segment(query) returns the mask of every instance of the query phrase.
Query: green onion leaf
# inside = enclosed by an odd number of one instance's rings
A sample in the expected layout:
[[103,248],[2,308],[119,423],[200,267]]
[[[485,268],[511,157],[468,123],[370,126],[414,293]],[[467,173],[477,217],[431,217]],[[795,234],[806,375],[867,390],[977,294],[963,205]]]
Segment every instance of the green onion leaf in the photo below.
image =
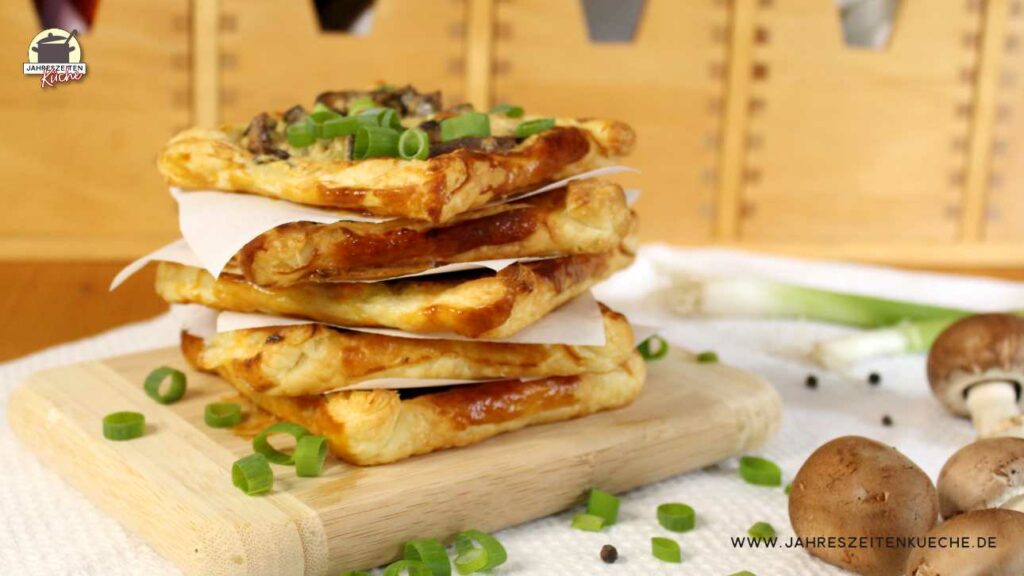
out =
[[472,548],[466,552],[458,555],[454,561],[456,569],[459,573],[463,575],[476,573],[484,570],[488,561],[488,556],[486,552],[483,548]]
[[267,458],[263,454],[255,453],[238,460],[232,465],[232,481],[235,486],[250,496],[267,492],[272,488],[274,477]]
[[329,139],[344,136],[354,135],[361,125],[357,118],[343,117],[339,117],[324,121],[321,127],[321,131],[320,136],[325,139]]
[[695,511],[691,506],[680,503],[666,503],[658,506],[657,511],[657,519],[660,525],[669,531],[678,532],[685,532],[694,528],[695,524]]
[[466,112],[457,116],[445,119],[440,122],[440,130],[442,143],[463,138],[472,137],[487,137],[491,135],[490,123],[490,119],[487,114],[478,112]]
[[719,359],[717,353],[713,351],[704,351],[697,354],[695,358],[697,363],[718,363]]
[[429,569],[432,576],[451,576],[451,565],[444,545],[437,539],[424,538],[410,541],[404,544],[403,559],[423,562]]
[[586,510],[587,514],[598,516],[604,519],[606,525],[610,526],[616,523],[620,504],[620,499],[612,494],[596,489],[592,489],[589,494]]
[[776,531],[768,522],[757,522],[748,529],[748,535],[756,540],[765,540],[776,536]]
[[327,445],[326,438],[322,436],[306,435],[298,438],[293,455],[296,469],[296,475],[300,477],[315,477],[320,475],[327,455]]
[[739,469],[741,477],[748,483],[761,486],[771,486],[776,487],[781,485],[782,472],[778,465],[773,462],[762,458],[751,456],[743,456],[740,460],[740,464]]
[[[147,395],[159,403],[164,404],[171,404],[181,399],[185,393],[186,389],[186,379],[185,374],[178,370],[165,366],[153,370],[146,378],[144,382],[144,389]],[[169,383],[166,392],[161,393],[160,389],[164,381],[169,379]]]
[[304,148],[309,146],[314,143],[317,137],[315,129],[315,125],[307,121],[303,121],[288,126],[286,130],[286,134],[289,145],[295,148]]
[[664,562],[673,563],[681,563],[682,559],[679,544],[674,540],[662,537],[654,537],[651,539],[652,553],[654,557]]
[[[479,530],[467,530],[456,535],[454,542],[458,556],[455,561],[456,567],[460,574],[464,575],[476,572],[492,569],[504,563],[507,559],[507,553],[499,541],[492,536]],[[466,566],[470,564],[469,555],[478,549],[484,552],[486,562],[483,566],[472,571],[466,571],[459,566]]]
[[789,483],[785,486],[784,491],[787,496],[791,494],[792,488],[792,483]]
[[104,417],[102,421],[103,429],[103,435],[107,440],[119,441],[130,440],[143,436],[145,431],[145,418],[143,414],[136,412],[124,411],[109,414]]
[[[669,353],[669,345],[665,339],[659,336],[655,335],[643,341],[636,349],[646,361],[655,361],[663,358]],[[652,344],[656,345],[652,351]]]
[[378,126],[384,128],[401,129],[401,122],[395,110],[390,108],[378,108],[374,107],[361,111],[358,116],[365,120],[367,119],[372,120],[372,125]]
[[377,157],[397,157],[399,152],[399,142],[400,136],[399,131],[389,128],[370,126],[361,126],[356,133],[352,157],[358,160]]
[[214,428],[226,428],[234,426],[241,422],[242,418],[241,407],[239,403],[212,403],[206,405],[204,412],[204,420],[207,425]]
[[403,559],[395,562],[387,566],[383,571],[382,576],[431,576],[431,571],[427,565],[421,562],[412,560],[407,560]]
[[521,123],[516,127],[515,134],[516,138],[526,138],[554,127],[556,121],[552,118],[539,118]]
[[429,137],[425,131],[416,128],[404,131],[399,138],[399,157],[406,160],[424,160],[428,158],[429,154]]
[[348,116],[354,116],[360,113],[364,110],[371,108],[375,106],[373,99],[369,97],[360,97],[347,104],[347,112]]
[[501,103],[491,108],[490,113],[495,114],[502,114],[510,118],[518,118],[524,116],[524,109],[519,106]]
[[584,531],[598,532],[604,527],[605,521],[603,517],[584,513],[580,513],[573,517],[571,524],[571,528]]
[[281,452],[274,448],[269,442],[268,437],[273,434],[287,434],[293,436],[297,442],[303,437],[309,434],[307,429],[299,425],[289,422],[278,422],[268,427],[259,433],[252,441],[253,448],[256,453],[261,454],[269,461],[277,464],[288,465],[294,464],[294,455]]

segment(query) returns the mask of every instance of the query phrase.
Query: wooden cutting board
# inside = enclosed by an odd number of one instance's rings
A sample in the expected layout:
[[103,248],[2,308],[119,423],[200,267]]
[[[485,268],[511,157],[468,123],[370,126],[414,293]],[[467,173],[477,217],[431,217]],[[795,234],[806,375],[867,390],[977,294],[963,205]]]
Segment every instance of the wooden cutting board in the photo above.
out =
[[[383,564],[397,557],[402,542],[417,537],[447,538],[469,527],[492,531],[555,513],[579,503],[591,486],[620,492],[710,464],[759,446],[778,429],[782,405],[775,391],[762,379],[723,364],[697,364],[686,351],[676,349],[664,360],[650,364],[648,382],[640,398],[629,407],[576,420],[529,428],[465,448],[444,451],[385,466],[360,468],[330,458],[322,478],[297,478],[290,467],[275,467],[275,487],[270,495],[249,498],[232,485],[229,471],[233,461],[251,452],[250,441],[230,431],[209,428],[202,422],[204,405],[233,395],[228,383],[187,369],[189,388],[184,400],[166,407],[145,396],[141,383],[148,372],[159,365],[187,366],[177,350],[171,348],[54,369],[34,374],[12,394],[8,418],[14,431],[40,458],[101,507],[191,575],[321,575]],[[101,436],[101,419],[106,413],[131,409],[147,415],[147,435],[129,442],[109,442]]]

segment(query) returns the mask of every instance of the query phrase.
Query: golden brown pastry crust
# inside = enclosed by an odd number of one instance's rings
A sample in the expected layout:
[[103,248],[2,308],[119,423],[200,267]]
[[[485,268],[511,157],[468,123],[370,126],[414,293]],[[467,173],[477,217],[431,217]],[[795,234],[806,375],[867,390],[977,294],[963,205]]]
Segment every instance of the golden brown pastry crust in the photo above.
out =
[[508,258],[543,257],[600,253],[615,249],[635,227],[635,216],[628,206],[621,187],[611,182],[589,179],[572,182],[566,187],[510,203],[485,208],[465,215],[441,227],[406,220],[381,223],[340,222],[332,224],[297,222],[276,227],[251,241],[239,252],[234,261],[247,280],[262,286],[287,286],[305,282],[339,282],[387,278],[419,272],[444,264]]
[[441,223],[449,221],[457,215],[501,198],[520,193],[544,184],[606,165],[631,151],[635,138],[633,130],[625,123],[603,120],[558,120],[558,126],[530,137],[507,153],[486,153],[462,149],[422,161],[379,158],[356,161],[337,160],[327,161],[295,157],[284,160],[264,162],[240,144],[243,126],[229,126],[216,130],[193,128],[175,135],[162,151],[158,161],[159,170],[169,184],[187,189],[215,189],[250,193],[312,205]]
[[[345,461],[360,465],[384,464],[446,448],[470,445],[502,433],[533,425],[565,420],[627,405],[639,395],[647,372],[643,360],[634,352],[617,367],[607,372],[544,378],[530,381],[510,380],[452,387],[439,391],[431,391],[406,399],[396,390],[379,390],[341,392],[318,396],[291,397],[271,396],[254,391],[244,379],[234,372],[218,372],[242,394],[260,408],[281,419],[295,422],[326,438],[333,452]],[[181,346],[186,356],[194,365],[203,345],[201,339],[183,333]]]
[[449,332],[472,338],[506,338],[527,327],[613,273],[629,265],[634,259],[634,247],[625,243],[616,250],[602,254],[582,255],[515,264],[500,271],[403,279],[376,283],[310,283],[278,288],[260,288],[232,274],[222,274],[217,280],[202,269],[164,262],[159,264],[156,277],[156,292],[170,303],[193,303],[224,310],[290,316],[344,326],[393,328],[416,333]]
[[623,362],[633,350],[633,335],[630,325],[623,316],[602,306],[606,342],[604,346],[575,346],[406,338],[337,329],[320,324],[268,327],[220,333],[206,341],[195,361],[199,367],[245,382],[256,391],[272,396],[300,396],[328,392],[369,380],[384,378],[418,378],[472,380],[517,377],[535,377],[609,371]]

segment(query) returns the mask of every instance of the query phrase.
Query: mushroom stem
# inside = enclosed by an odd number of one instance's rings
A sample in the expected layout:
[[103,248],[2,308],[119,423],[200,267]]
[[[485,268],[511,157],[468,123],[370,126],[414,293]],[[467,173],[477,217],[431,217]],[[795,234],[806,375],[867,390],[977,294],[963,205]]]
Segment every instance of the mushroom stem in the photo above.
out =
[[1005,381],[990,381],[973,385],[968,389],[966,401],[974,427],[979,437],[985,438],[995,436],[1015,436],[1024,437],[1024,428],[1021,427],[1020,420],[1021,411],[1017,403],[1017,390],[1013,383]]
[[1022,493],[1011,498],[1001,505],[1000,508],[1016,511],[1024,513],[1024,493]]

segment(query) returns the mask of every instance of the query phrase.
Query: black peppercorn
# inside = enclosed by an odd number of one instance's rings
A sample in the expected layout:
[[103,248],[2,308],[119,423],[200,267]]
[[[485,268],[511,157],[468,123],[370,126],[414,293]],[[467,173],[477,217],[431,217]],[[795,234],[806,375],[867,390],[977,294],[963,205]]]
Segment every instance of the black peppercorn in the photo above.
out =
[[876,386],[881,383],[881,375],[876,372],[871,372],[868,377],[868,381],[871,385]]
[[817,388],[818,384],[818,380],[815,375],[811,374],[806,377],[805,384],[807,388],[813,389]]
[[610,545],[604,545],[601,549],[600,553],[600,557],[603,562],[611,564],[616,562],[618,555],[617,550],[614,546]]
[[888,415],[884,415],[881,421],[883,425],[888,427],[893,425],[893,421],[892,417]]

